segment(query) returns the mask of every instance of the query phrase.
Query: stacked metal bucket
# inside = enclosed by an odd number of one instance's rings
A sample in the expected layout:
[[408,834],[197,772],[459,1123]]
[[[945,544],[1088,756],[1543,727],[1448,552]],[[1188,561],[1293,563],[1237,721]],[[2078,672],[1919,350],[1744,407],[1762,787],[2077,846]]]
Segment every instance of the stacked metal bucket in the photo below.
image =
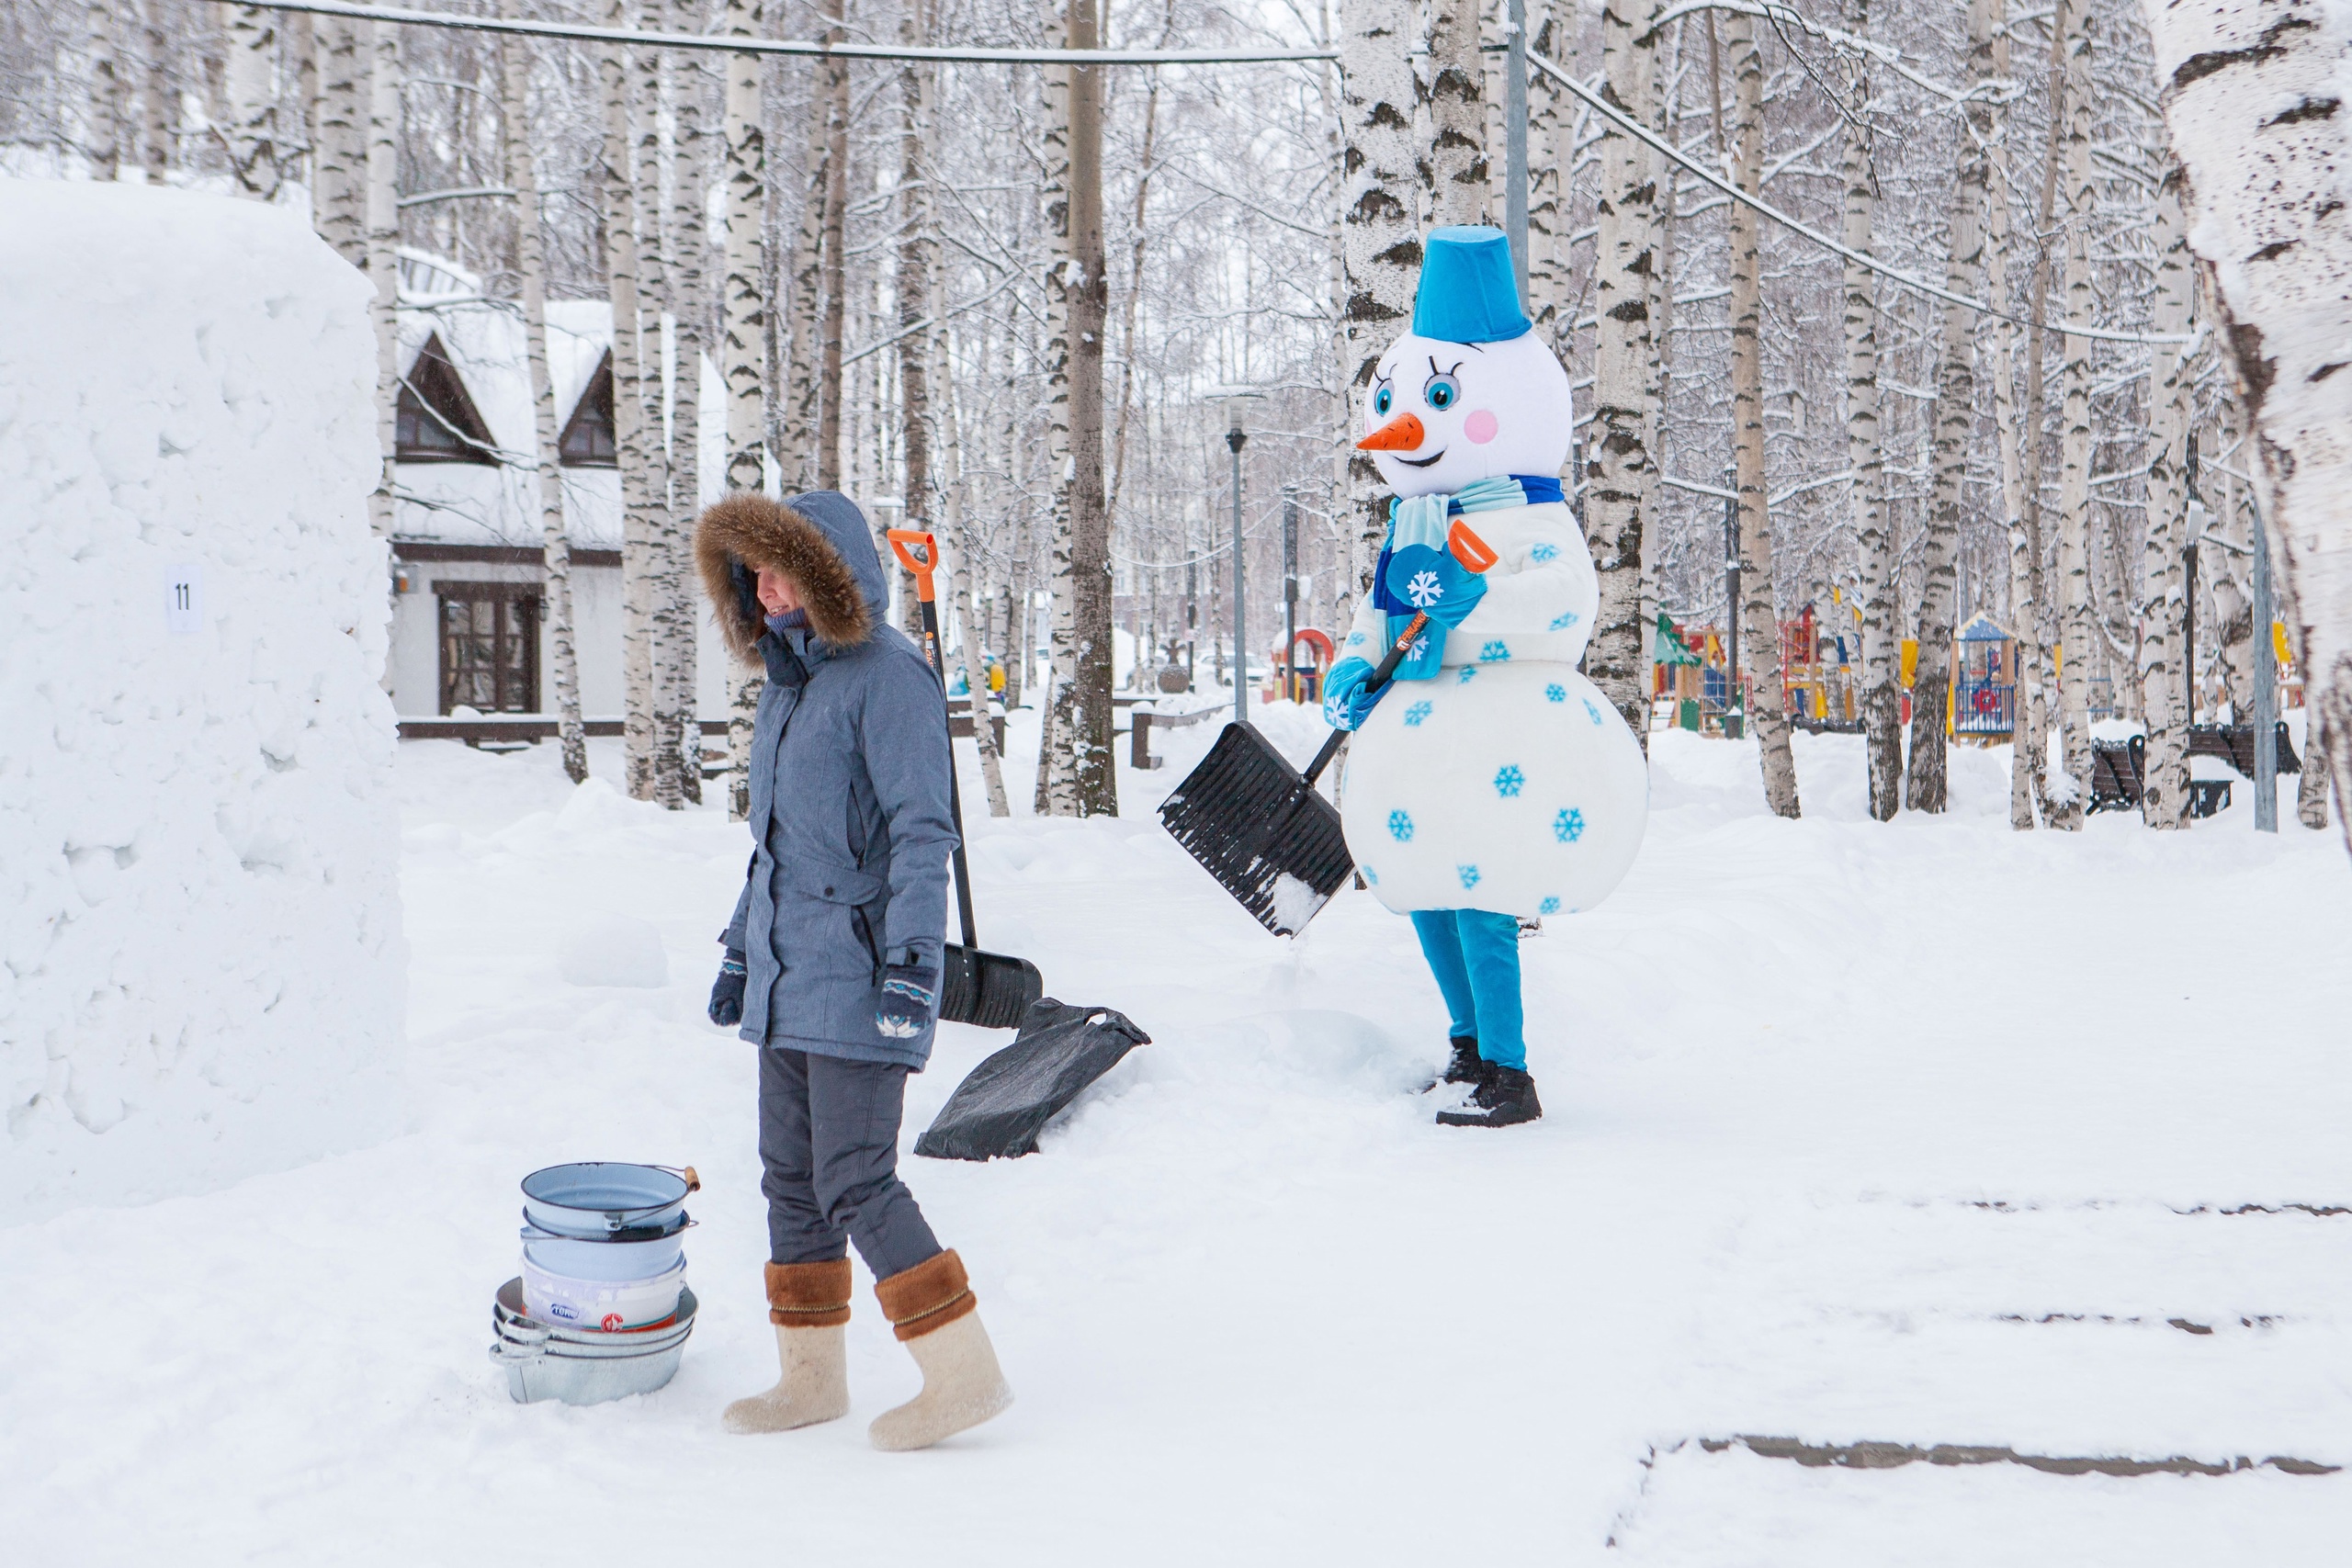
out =
[[698,1304],[684,1282],[684,1232],[693,1224],[683,1204],[700,1185],[693,1169],[591,1161],[546,1168],[524,1179],[523,1274],[502,1286],[493,1305],[494,1343],[489,1354],[508,1372],[510,1393],[520,1403],[552,1398],[573,1404],[592,1404],[659,1389],[675,1374]]

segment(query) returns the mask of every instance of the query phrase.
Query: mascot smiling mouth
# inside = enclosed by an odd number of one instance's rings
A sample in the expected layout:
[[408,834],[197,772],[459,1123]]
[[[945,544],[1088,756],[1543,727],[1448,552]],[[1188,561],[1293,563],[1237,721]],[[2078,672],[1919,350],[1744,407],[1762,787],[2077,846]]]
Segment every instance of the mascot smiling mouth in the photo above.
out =
[[1395,460],[1406,465],[1420,468],[1426,468],[1439,462],[1446,454],[1446,448],[1426,458],[1417,459],[1398,457]]

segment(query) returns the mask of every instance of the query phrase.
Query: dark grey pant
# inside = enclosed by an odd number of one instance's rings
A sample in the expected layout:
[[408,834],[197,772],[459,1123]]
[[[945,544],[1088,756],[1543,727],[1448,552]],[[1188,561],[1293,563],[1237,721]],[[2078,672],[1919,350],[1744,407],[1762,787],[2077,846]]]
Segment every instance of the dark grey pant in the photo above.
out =
[[760,1053],[760,1153],[763,1167],[762,1190],[768,1201],[772,1261],[782,1265],[843,1258],[852,1239],[877,1280],[915,1267],[943,1250],[909,1190],[895,1171],[907,1067],[764,1046]]

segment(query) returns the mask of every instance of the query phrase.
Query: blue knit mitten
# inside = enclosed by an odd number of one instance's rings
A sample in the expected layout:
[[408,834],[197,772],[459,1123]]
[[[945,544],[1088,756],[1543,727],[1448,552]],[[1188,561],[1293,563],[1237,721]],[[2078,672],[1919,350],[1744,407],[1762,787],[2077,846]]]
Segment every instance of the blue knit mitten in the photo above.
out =
[[891,964],[886,969],[876,1020],[877,1031],[888,1038],[907,1039],[920,1035],[932,1023],[937,998],[937,977],[935,969],[914,963]]

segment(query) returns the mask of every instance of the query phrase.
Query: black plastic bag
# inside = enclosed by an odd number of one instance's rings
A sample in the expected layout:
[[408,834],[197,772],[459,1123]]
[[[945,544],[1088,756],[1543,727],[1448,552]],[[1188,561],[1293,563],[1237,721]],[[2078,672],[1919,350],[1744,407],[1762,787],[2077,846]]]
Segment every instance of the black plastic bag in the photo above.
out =
[[1032,1005],[1013,1043],[985,1059],[957,1088],[914,1147],[917,1156],[973,1160],[1021,1156],[1036,1151],[1036,1137],[1046,1124],[1136,1046],[1149,1043],[1149,1037],[1122,1014],[1108,1009],[1069,1005],[1047,997]]

